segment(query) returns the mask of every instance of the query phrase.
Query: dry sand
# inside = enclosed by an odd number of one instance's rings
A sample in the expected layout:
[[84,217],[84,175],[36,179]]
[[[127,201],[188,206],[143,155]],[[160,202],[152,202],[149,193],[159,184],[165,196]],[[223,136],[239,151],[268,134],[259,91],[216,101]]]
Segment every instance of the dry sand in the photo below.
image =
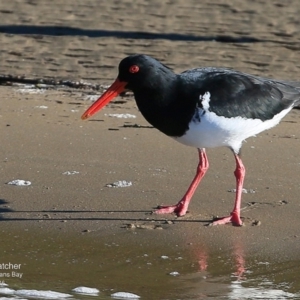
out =
[[[0,213],[2,232],[24,228],[58,234],[89,234],[93,236],[106,236],[128,232],[127,226],[163,227],[163,230],[144,230],[139,239],[151,239],[168,243],[176,240],[183,245],[200,240],[209,247],[230,247],[238,240],[248,252],[274,253],[282,257],[299,257],[300,204],[299,199],[299,137],[300,111],[294,110],[275,128],[249,140],[243,146],[243,159],[247,170],[245,188],[256,192],[243,195],[242,213],[246,226],[239,228],[230,226],[204,227],[213,216],[227,215],[232,210],[234,194],[227,191],[235,188],[234,159],[228,149],[209,149],[210,169],[191,202],[189,214],[181,218],[151,215],[151,209],[160,204],[175,204],[185,192],[194,174],[197,163],[197,150],[178,144],[147,124],[139,112],[132,97],[119,98],[90,120],[81,122],[80,116],[91,103],[87,97],[101,92],[63,87],[24,91],[22,86],[0,86],[1,99],[0,118],[1,122]],[[299,58],[300,40],[299,22],[300,4],[299,0],[279,1],[174,1],[164,4],[160,1],[122,1],[117,2],[101,1],[57,1],[2,1],[0,5],[1,75],[24,75],[29,78],[51,78],[90,82],[94,84],[107,85],[116,77],[119,60],[131,53],[145,53],[156,57],[178,72],[195,66],[224,66],[263,76],[294,80],[300,80]],[[31,180],[32,186],[16,187],[5,184],[14,179]],[[131,181],[133,186],[123,188],[110,188],[105,186],[119,180]],[[107,116],[115,113],[127,113],[137,116],[133,120]],[[79,173],[67,175],[67,171]]]

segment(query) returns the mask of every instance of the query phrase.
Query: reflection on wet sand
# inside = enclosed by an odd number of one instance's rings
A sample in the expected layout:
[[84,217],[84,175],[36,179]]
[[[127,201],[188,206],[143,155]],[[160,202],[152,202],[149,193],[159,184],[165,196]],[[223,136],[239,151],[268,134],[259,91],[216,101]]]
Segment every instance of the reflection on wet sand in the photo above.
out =
[[[132,231],[128,230],[119,235],[102,237],[98,236],[73,236],[66,240],[64,235],[42,234],[30,231],[0,232],[0,240],[4,241],[1,246],[2,250],[1,263],[8,262],[22,264],[21,270],[25,275],[21,278],[8,278],[4,280],[10,289],[19,290],[49,290],[72,294],[72,289],[80,285],[98,289],[102,292],[93,299],[110,299],[111,289],[115,292],[126,291],[140,295],[143,300],[162,299],[204,299],[209,297],[215,299],[300,299],[299,284],[295,279],[299,276],[300,261],[284,261],[280,263],[272,256],[266,258],[250,252],[243,242],[235,236],[225,248],[216,244],[210,245],[204,238],[201,244],[187,244],[185,240],[167,244],[164,239],[153,244],[151,237],[161,237],[171,232],[163,231],[158,232],[141,230]],[[176,276],[169,276],[173,273],[179,274]],[[75,299],[84,299],[77,295]]]
[[[183,284],[189,291],[186,293],[193,295],[191,299],[200,299],[208,297],[218,297],[222,296],[222,299],[296,299],[300,299],[300,293],[286,291],[291,289],[292,282],[287,282],[286,271],[281,274],[281,282],[272,278],[278,267],[275,262],[271,262],[259,261],[249,257],[247,262],[243,243],[235,241],[232,246],[232,250],[228,252],[223,251],[222,254],[214,253],[209,254],[208,248],[200,246],[198,252],[194,248],[193,253],[198,263],[198,270],[197,274],[190,274],[182,278]],[[267,266],[266,270],[263,269]]]

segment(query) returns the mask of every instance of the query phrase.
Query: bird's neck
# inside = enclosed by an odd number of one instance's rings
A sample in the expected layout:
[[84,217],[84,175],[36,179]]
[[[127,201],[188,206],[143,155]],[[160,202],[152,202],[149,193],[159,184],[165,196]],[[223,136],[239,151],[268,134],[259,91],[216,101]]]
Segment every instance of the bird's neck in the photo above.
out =
[[187,95],[183,94],[181,87],[180,77],[174,74],[172,77],[157,79],[155,82],[151,82],[148,86],[144,86],[140,89],[134,90],[135,99],[139,109],[147,121],[160,131],[170,136],[180,136],[184,134],[188,128],[188,125],[195,111],[195,104]]
[[162,109],[168,107],[173,104],[174,100],[174,96],[176,93],[175,89],[176,85],[176,76],[174,73],[174,77],[170,78],[155,78],[146,84],[139,87],[134,90],[135,98],[138,106],[141,110],[158,109]]

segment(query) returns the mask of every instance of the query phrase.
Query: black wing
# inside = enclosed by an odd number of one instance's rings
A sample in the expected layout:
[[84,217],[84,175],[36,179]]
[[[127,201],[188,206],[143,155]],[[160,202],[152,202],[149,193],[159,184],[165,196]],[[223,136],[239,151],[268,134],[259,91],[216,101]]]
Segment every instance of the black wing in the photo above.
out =
[[[181,74],[188,77],[192,81],[196,81],[199,88],[197,92],[199,96],[207,92],[211,94],[209,105],[209,109],[218,115],[230,118],[239,116],[247,118],[266,120],[271,119],[283,110],[296,104],[300,98],[300,83],[294,82],[277,81],[270,79],[258,77],[227,69],[207,68],[189,70]],[[200,99],[198,105],[201,106]]]

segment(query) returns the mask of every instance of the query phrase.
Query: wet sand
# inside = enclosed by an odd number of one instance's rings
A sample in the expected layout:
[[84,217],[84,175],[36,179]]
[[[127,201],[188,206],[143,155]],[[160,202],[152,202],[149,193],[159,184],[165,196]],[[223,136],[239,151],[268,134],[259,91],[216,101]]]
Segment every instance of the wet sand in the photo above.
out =
[[[221,251],[230,251],[239,245],[249,257],[259,256],[289,262],[299,257],[299,190],[299,136],[300,110],[294,110],[275,128],[248,140],[243,146],[243,159],[246,169],[245,188],[256,192],[243,195],[242,214],[245,226],[239,228],[231,226],[205,227],[213,217],[227,215],[233,207],[235,180],[233,175],[234,160],[229,149],[208,149],[210,169],[194,196],[188,214],[180,219],[172,215],[158,216],[150,213],[159,204],[174,204],[181,198],[193,177],[197,163],[197,151],[179,144],[148,125],[139,112],[131,95],[117,99],[89,121],[81,121],[80,116],[91,103],[90,97],[102,93],[88,88],[80,89],[58,86],[50,87],[36,86],[31,90],[14,84],[10,86],[0,86],[1,98],[0,118],[1,122],[1,164],[0,215],[1,235],[32,233],[32,237],[46,235],[59,237],[60,242],[71,238],[79,244],[81,238],[102,241],[116,237],[119,243],[126,243],[130,235],[134,244],[156,244],[159,250],[165,245],[173,245],[184,251],[194,245],[212,254]],[[224,66],[263,76],[293,80],[299,80],[299,63],[300,35],[298,23],[300,4],[295,0],[282,3],[276,2],[245,1],[236,5],[237,1],[197,2],[177,1],[173,4],[162,4],[158,1],[141,1],[133,6],[126,1],[114,4],[85,1],[75,5],[70,1],[52,1],[13,1],[0,4],[2,19],[0,30],[2,64],[0,74],[36,78],[81,81],[107,86],[116,77],[119,60],[130,53],[145,53],[156,57],[178,72],[197,66]],[[5,184],[15,178],[32,181],[31,186],[19,187]],[[120,180],[132,182],[132,186],[121,188],[110,188],[105,186]],[[116,118],[108,115],[128,113],[137,118]]]
[[[299,225],[298,176],[299,162],[297,151],[299,136],[297,130],[300,114],[296,109],[276,128],[248,140],[243,149],[243,158],[247,171],[245,188],[251,192],[243,195],[242,212],[245,225],[242,229],[231,226],[205,227],[214,217],[228,214],[232,208],[234,200],[235,179],[233,174],[234,160],[229,149],[208,149],[210,170],[195,194],[187,215],[180,218],[170,215],[154,215],[150,212],[159,204],[174,204],[184,193],[194,174],[197,163],[197,150],[176,143],[153,128],[131,127],[127,125],[147,125],[131,98],[121,105],[112,103],[94,118],[89,121],[80,121],[80,115],[89,101],[78,102],[79,95],[67,92],[50,90],[37,94],[27,94],[14,87],[1,87],[1,96],[8,100],[2,110],[3,139],[1,172],[3,180],[1,191],[1,225],[3,229],[27,227],[33,229],[81,233],[85,231],[100,235],[128,230],[131,224],[163,227],[167,233],[157,233],[168,239],[177,239],[188,232],[190,241],[202,235],[212,244],[224,242],[240,235],[246,238],[247,248],[264,246],[268,252],[275,250],[285,256],[286,246],[292,253],[299,245],[298,229]],[[30,180],[32,185],[23,187],[13,186],[5,183],[16,179]],[[132,187],[114,188],[105,186],[121,180],[132,182]],[[129,113],[137,117],[133,119],[125,119],[108,116],[117,113]],[[261,226],[255,226],[257,220]]]

